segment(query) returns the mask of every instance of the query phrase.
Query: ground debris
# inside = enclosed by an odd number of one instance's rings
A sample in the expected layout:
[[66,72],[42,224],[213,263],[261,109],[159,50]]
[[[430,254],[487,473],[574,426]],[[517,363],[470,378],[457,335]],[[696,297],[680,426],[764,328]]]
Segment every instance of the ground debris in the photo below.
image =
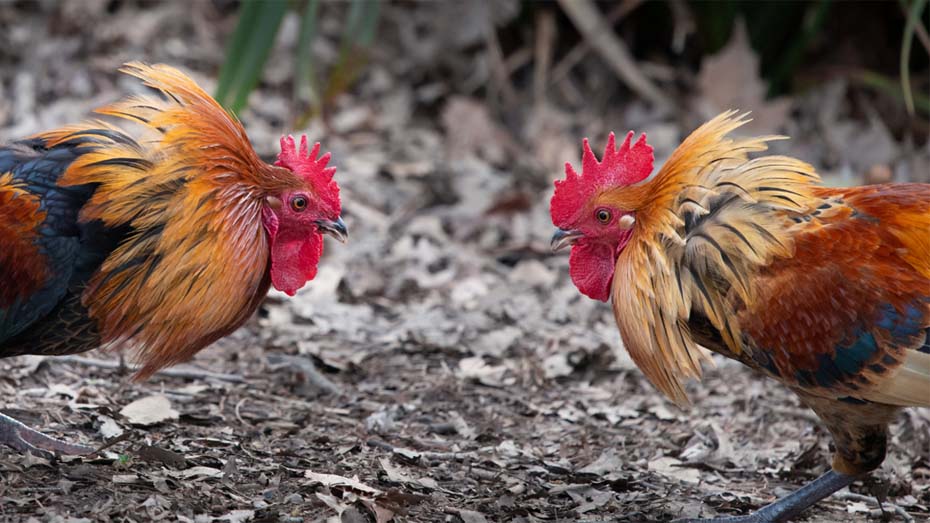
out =
[[[480,90],[505,80],[515,92],[533,50],[516,50],[495,73],[485,50],[488,17],[499,27],[522,15],[518,1],[454,3],[385,2],[384,43],[359,85],[333,102],[331,122],[313,121],[304,129],[291,129],[290,65],[294,46],[284,37],[269,59],[270,72],[240,116],[260,155],[274,158],[280,132],[307,133],[332,151],[351,240],[345,245],[327,245],[317,278],[292,298],[273,291],[254,319],[183,366],[135,383],[127,366],[107,352],[58,359],[30,356],[0,360],[0,391],[5,413],[56,436],[96,446],[116,441],[98,456],[52,461],[0,449],[0,521],[367,522],[648,522],[748,511],[816,476],[827,468],[829,437],[789,391],[721,358],[700,384],[687,385],[694,407],[683,411],[660,398],[623,349],[609,306],[580,296],[568,277],[567,256],[549,253],[551,184],[567,161],[578,166],[581,137],[602,148],[608,131],[647,130],[659,160],[665,159],[694,123],[683,115],[665,115],[626,95],[590,101],[584,89],[615,95],[609,69],[593,51],[582,54],[539,103],[504,104]],[[182,66],[213,91],[227,37],[235,28],[235,2],[97,2],[87,6],[66,2],[0,2],[0,21],[16,20],[0,36],[0,142],[88,118],[93,107],[112,102],[133,86],[114,73],[129,58]],[[788,129],[797,136],[787,144],[839,184],[872,170],[883,177],[930,172],[926,144],[901,146],[864,100],[866,120],[849,118],[848,85],[826,84],[790,101],[800,115],[787,112],[788,100],[764,100],[755,55],[738,35],[697,77],[698,106],[750,109],[766,130]],[[894,425],[888,459],[879,474],[889,484],[886,511],[930,522],[930,414],[911,409]],[[878,521],[877,508],[857,484],[855,496],[835,497],[811,511],[808,521]],[[321,23],[323,57],[339,54],[339,36],[330,17]],[[339,3],[320,7],[326,17],[338,14]],[[736,69],[722,77],[714,60]],[[656,66],[643,71],[656,81]]]

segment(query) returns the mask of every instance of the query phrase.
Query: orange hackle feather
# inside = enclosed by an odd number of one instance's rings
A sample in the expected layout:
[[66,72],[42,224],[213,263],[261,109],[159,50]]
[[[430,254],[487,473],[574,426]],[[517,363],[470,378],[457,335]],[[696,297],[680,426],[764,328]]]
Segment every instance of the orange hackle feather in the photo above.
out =
[[[629,355],[658,389],[679,404],[687,403],[683,382],[701,376],[701,363],[707,356],[691,331],[695,318],[706,318],[721,339],[707,347],[748,364],[807,394],[832,398],[849,397],[894,405],[930,405],[930,354],[920,350],[930,318],[930,185],[908,184],[840,189],[824,188],[812,166],[784,155],[749,158],[748,153],[765,151],[767,141],[781,137],[731,138],[730,133],[749,120],[727,111],[697,129],[679,147],[653,178],[637,185],[621,186],[597,196],[593,206],[606,205],[636,211],[636,225],[629,242],[617,259],[611,297],[615,316]],[[871,325],[876,348],[854,346],[865,325]],[[892,336],[893,329],[906,330],[913,339]],[[862,367],[858,374],[848,376],[846,370]],[[853,355],[837,353],[844,350],[862,351]]]
[[254,151],[241,124],[187,76],[169,66],[129,63],[121,70],[142,80],[164,96],[132,96],[96,112],[141,124],[147,133],[138,139],[118,127],[96,121],[39,135],[50,147],[65,142],[77,142],[91,150],[74,161],[60,179],[61,186],[96,184],[94,195],[81,211],[81,221],[99,220],[111,227],[130,226],[134,232],[113,251],[87,285],[82,301],[96,321],[106,347],[135,349],[142,365],[136,377],[145,378],[161,368],[190,358],[198,349],[230,332],[244,321],[267,291],[269,246],[261,225],[262,204],[267,195],[307,185],[290,170],[264,163]]
[[[753,273],[776,257],[792,255],[791,221],[771,210],[798,212],[814,206],[813,186],[820,180],[811,166],[790,157],[772,156],[750,159],[747,154],[767,150],[766,142],[780,137],[729,138],[728,134],[749,120],[727,111],[694,131],[679,147],[650,181],[605,192],[595,205],[602,203],[636,211],[636,229],[617,261],[612,293],[614,311],[627,351],[653,384],[676,403],[687,404],[683,381],[701,376],[701,361],[711,361],[689,334],[687,322],[693,310],[705,315],[721,333],[727,346],[736,354],[741,353],[740,326],[728,311],[730,297],[709,280],[727,279],[740,300],[751,301],[755,291],[751,282]],[[699,227],[689,228],[685,220],[709,216]]]
[[[614,210],[630,217],[624,230],[604,229],[618,240],[610,293],[615,317],[625,345],[633,360],[659,390],[679,404],[688,403],[683,382],[700,376],[707,349],[736,360],[785,384],[820,418],[831,433],[835,449],[831,471],[791,495],[739,520],[785,521],[883,463],[889,439],[888,426],[903,407],[930,407],[930,184],[893,184],[835,189],[823,187],[812,166],[784,155],[749,158],[749,153],[765,151],[766,142],[779,137],[735,138],[729,135],[748,120],[728,111],[698,128],[680,146],[652,179],[585,194],[587,208]],[[558,231],[553,245],[567,237],[587,239],[589,229]],[[565,220],[573,230],[578,220]]]

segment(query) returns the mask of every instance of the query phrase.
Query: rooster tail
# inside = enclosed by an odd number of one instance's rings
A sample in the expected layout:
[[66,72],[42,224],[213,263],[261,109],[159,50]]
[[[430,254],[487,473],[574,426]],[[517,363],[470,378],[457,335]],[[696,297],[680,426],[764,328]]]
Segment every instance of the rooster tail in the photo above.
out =
[[879,389],[869,392],[867,399],[872,401],[894,405],[918,407],[930,407],[930,352],[923,351],[930,351],[930,340],[919,350],[906,350],[904,360],[894,376],[882,381]]

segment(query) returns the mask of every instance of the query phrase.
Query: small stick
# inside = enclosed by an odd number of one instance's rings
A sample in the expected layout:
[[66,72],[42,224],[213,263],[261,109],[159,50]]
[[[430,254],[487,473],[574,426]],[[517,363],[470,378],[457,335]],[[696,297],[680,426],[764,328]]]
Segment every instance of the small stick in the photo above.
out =
[[[833,498],[845,501],[857,501],[872,504],[878,503],[879,508],[870,512],[870,516],[879,516],[883,514],[886,507],[893,509],[893,511],[904,519],[906,523],[914,523],[914,519],[904,508],[892,503],[885,502],[885,503],[878,502],[875,497],[847,491],[845,492],[838,492],[833,495]],[[873,515],[873,512],[878,513]]]
[[331,394],[338,395],[342,393],[341,388],[336,384],[330,380],[318,370],[311,359],[303,356],[295,356],[284,354],[269,354],[267,359],[269,363],[274,369],[278,369],[286,367],[293,367],[305,377],[307,383],[326,394]]
[[[244,383],[247,381],[242,376],[234,374],[217,373],[188,366],[158,370],[155,374],[167,377],[172,377],[186,379],[212,379],[235,383]],[[118,361],[101,360],[79,356],[71,355],[51,358],[48,360],[106,369],[121,369],[126,367]]]
[[120,442],[128,440],[136,436],[136,434],[131,431],[125,431],[120,434],[105,442],[94,450],[90,455],[92,456],[101,454],[101,452],[111,447]]
[[366,440],[366,445],[370,447],[379,448],[401,456],[414,455],[427,459],[444,460],[461,461],[467,459],[476,459],[480,456],[474,451],[451,452],[419,451],[400,447],[396,447],[386,442],[374,439]]
[[511,84],[504,57],[493,23],[489,21],[486,33],[486,43],[489,59],[489,64],[494,78],[500,89],[503,100],[505,106],[509,106],[515,103],[517,97],[516,92],[512,84]]

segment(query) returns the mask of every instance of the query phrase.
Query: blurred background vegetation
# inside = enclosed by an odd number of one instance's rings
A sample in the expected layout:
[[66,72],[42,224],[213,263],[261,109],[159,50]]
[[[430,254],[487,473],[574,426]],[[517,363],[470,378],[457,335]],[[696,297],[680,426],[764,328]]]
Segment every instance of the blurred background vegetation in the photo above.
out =
[[[930,47],[927,28],[927,0],[904,0],[876,2],[838,2],[829,0],[785,1],[753,1],[723,0],[691,2],[680,0],[628,1],[604,2],[588,6],[604,13],[607,25],[631,44],[634,54],[670,67],[695,70],[703,56],[717,53],[729,42],[737,24],[744,20],[752,48],[758,55],[761,75],[766,81],[768,97],[792,93],[824,81],[825,77],[844,76],[850,81],[898,100],[909,113],[930,113],[927,52]],[[222,68],[216,95],[225,105],[236,112],[246,105],[250,91],[257,85],[286,11],[291,10],[300,14],[299,42],[294,54],[293,98],[305,106],[296,121],[300,124],[321,113],[323,108],[360,77],[372,46],[377,45],[381,1],[363,0],[329,3],[316,0],[242,0],[237,26],[229,41],[227,58]],[[567,0],[559,3],[523,1],[506,23],[496,29],[503,47],[520,46],[519,41],[536,29],[540,11],[552,14],[562,36],[577,30],[577,34],[559,40],[555,53],[572,50],[576,40],[598,40],[576,19],[566,16],[565,5],[591,4],[591,0]],[[316,63],[311,49],[317,32],[321,8],[342,10],[342,33],[337,60],[326,71]],[[850,39],[866,44],[855,49],[856,57],[848,57]],[[514,10],[502,2],[487,2],[489,9]],[[913,52],[915,38],[923,52]]]
[[[307,132],[328,142],[404,138],[410,127],[425,129],[432,147],[455,157],[471,155],[503,168],[518,178],[532,172],[539,189],[577,153],[579,137],[629,129],[648,130],[660,160],[701,122],[731,107],[751,111],[754,119],[746,132],[787,134],[794,139],[773,145],[775,152],[789,152],[819,167],[834,182],[930,179],[930,73],[929,0],[829,1],[554,0],[550,1],[492,0],[442,1],[386,0],[212,0],[206,1],[100,0],[0,2],[0,62],[0,99],[0,139],[81,119],[94,104],[106,102],[127,88],[115,70],[126,60],[165,62],[187,69],[245,122],[257,146],[272,145],[281,132]],[[416,156],[400,145],[400,158]]]
[[352,85],[364,66],[368,49],[374,42],[381,3],[373,0],[351,0],[344,6],[338,6],[346,9],[338,58],[332,68],[320,79],[312,53],[312,46],[317,30],[320,0],[295,1],[279,0],[244,0],[241,5],[237,25],[228,45],[228,55],[220,73],[216,96],[218,100],[233,111],[239,111],[246,105],[249,94],[259,82],[265,63],[275,44],[276,37],[285,14],[291,9],[300,14],[299,38],[294,59],[293,91],[295,100],[309,106],[298,119],[299,124],[317,113],[334,97]]

